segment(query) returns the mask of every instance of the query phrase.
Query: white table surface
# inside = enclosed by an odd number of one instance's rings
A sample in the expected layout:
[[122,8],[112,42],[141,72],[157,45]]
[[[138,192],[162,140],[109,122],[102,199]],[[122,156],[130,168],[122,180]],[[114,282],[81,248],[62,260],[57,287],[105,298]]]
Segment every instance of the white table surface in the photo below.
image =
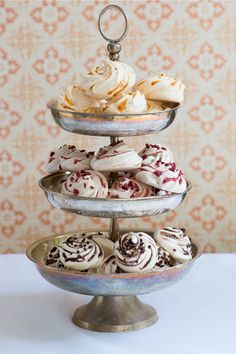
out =
[[100,333],[84,330],[74,325],[71,321],[71,317],[75,308],[87,302],[90,297],[69,293],[52,286],[41,277],[32,263],[23,255],[0,255],[0,354],[91,354],[155,354],[232,354],[236,354],[236,254],[202,255],[185,278],[177,284],[165,290],[147,295],[139,296],[143,301],[152,305],[158,310],[159,320],[154,326],[139,331],[126,333]]

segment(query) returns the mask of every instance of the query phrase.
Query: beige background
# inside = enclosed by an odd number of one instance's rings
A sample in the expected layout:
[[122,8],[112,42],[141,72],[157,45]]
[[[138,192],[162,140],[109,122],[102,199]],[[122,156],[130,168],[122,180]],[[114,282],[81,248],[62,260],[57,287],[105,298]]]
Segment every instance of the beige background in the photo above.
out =
[[[236,228],[235,211],[236,189],[235,164],[236,144],[235,108],[236,100],[236,3],[224,1],[218,2],[160,1],[116,1],[128,14],[130,27],[129,34],[122,44],[121,60],[133,66],[139,78],[161,69],[181,78],[187,86],[185,103],[171,127],[157,135],[125,139],[138,150],[147,142],[166,144],[174,150],[177,161],[193,184],[193,188],[183,204],[175,212],[157,217],[121,221],[123,227],[155,228],[163,225],[186,226],[190,234],[201,242],[206,252],[236,252]],[[38,179],[45,174],[44,163],[51,148],[66,143],[73,143],[82,148],[96,149],[108,141],[107,139],[75,136],[60,130],[55,124],[46,108],[46,104],[62,87],[79,78],[80,74],[106,57],[106,45],[97,30],[96,22],[99,12],[108,1],[0,1],[0,83],[1,93],[0,140],[0,252],[21,252],[33,240],[54,233],[89,227],[103,228],[108,225],[106,220],[80,217],[51,208],[37,184]],[[107,31],[116,32],[118,20],[116,14],[111,14],[105,24]]]

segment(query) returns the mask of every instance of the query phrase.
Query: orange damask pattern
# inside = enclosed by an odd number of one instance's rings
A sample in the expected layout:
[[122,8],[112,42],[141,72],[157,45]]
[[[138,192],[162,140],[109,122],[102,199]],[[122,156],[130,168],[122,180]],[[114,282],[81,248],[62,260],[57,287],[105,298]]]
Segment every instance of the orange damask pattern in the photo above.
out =
[[[236,252],[236,224],[235,220],[236,186],[235,160],[236,152],[236,133],[235,116],[236,94],[236,77],[235,60],[236,48],[235,1],[118,1],[129,17],[129,32],[122,44],[121,59],[133,66],[139,79],[158,70],[163,70],[183,80],[187,86],[184,104],[175,121],[169,128],[159,134],[146,137],[127,138],[128,143],[138,150],[142,148],[144,141],[167,144],[174,152],[179,164],[193,184],[193,188],[181,206],[171,213],[160,216],[121,220],[121,227],[152,229],[169,225],[186,227],[192,236],[200,241],[205,252]],[[1,90],[0,113],[0,252],[22,252],[30,242],[41,237],[78,229],[108,228],[108,219],[87,218],[67,213],[51,207],[36,182],[45,174],[44,163],[51,148],[67,143],[76,144],[79,148],[96,149],[109,141],[105,138],[93,138],[73,135],[63,131],[55,124],[46,107],[47,102],[65,86],[81,78],[81,73],[107,58],[106,44],[97,29],[97,19],[100,11],[110,1],[0,1],[0,86]],[[105,19],[103,26],[105,30],[117,35],[120,16],[112,10]]]

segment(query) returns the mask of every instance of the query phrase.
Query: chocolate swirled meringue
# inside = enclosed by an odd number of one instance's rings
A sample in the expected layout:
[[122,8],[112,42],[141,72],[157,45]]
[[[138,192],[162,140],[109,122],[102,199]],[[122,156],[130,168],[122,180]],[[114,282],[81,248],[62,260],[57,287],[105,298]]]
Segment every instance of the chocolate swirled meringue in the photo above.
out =
[[176,168],[176,163],[166,163],[158,162],[150,165],[143,165],[138,171],[135,176],[136,179],[146,184],[165,191],[173,193],[182,193],[187,189],[187,184],[183,173],[180,169]]
[[59,248],[60,260],[64,266],[64,267],[80,271],[88,270],[91,269],[96,268],[102,263],[104,256],[103,252],[101,248],[94,240],[86,238],[73,236],[75,237],[70,237],[66,240],[60,244]]
[[172,267],[175,263],[174,259],[171,256],[169,252],[168,252],[163,248],[157,244],[157,257],[155,265],[153,269],[151,270],[155,271],[166,268]]
[[76,149],[67,155],[62,155],[60,158],[60,165],[62,169],[63,170],[73,172],[81,170],[86,170],[91,169],[90,163],[94,155],[94,152],[88,152],[85,150],[80,150]]
[[155,233],[154,238],[156,241],[158,243],[176,260],[181,263],[187,262],[188,261],[192,259],[192,246],[190,238],[186,235],[185,230],[186,229],[180,229],[173,227],[165,227]]
[[122,199],[138,198],[147,197],[155,195],[155,190],[154,188],[136,180],[134,178],[130,178],[122,176],[120,177],[119,177],[117,181],[113,183],[112,187],[108,190],[108,197],[113,198],[124,198]]
[[76,147],[73,145],[66,145],[66,144],[62,146],[51,151],[49,157],[48,161],[45,167],[47,172],[50,173],[54,173],[63,170],[61,164],[61,157],[66,157],[75,151],[76,151]]
[[116,261],[116,257],[113,255],[108,256],[110,257],[105,258],[103,262],[100,266],[97,271],[99,273],[107,274],[111,274],[122,273],[123,271],[119,267]]
[[146,100],[144,94],[138,91],[134,91],[136,92],[130,92],[126,94],[124,94],[120,97],[117,99],[113,99],[109,100],[103,105],[103,109],[102,109],[104,113],[115,114],[138,114],[143,112],[147,109],[147,105]]
[[141,156],[143,160],[141,165],[149,165],[161,161],[159,162],[168,163],[173,163],[174,161],[172,152],[167,148],[167,147],[156,144],[146,144],[144,149],[143,149],[139,152],[139,156]]
[[84,80],[81,86],[87,96],[97,99],[111,99],[112,97],[116,97],[131,90],[135,83],[136,77],[134,70],[127,64],[115,61],[106,60],[99,66],[93,68],[85,75]]
[[66,179],[61,181],[62,187],[62,193],[72,196],[84,197],[97,198],[106,198],[108,193],[108,184],[107,180],[104,175],[97,171],[91,170],[82,170],[70,174]]
[[138,272],[143,272],[150,271],[154,266],[156,262],[157,252],[157,247],[152,237],[142,231],[137,233],[133,232],[129,232],[119,237],[119,238],[115,243],[114,250],[114,254],[116,257],[116,261],[119,267],[124,271],[129,273]]
[[118,141],[107,146],[100,148],[96,156],[92,158],[91,162],[91,166],[94,170],[101,171],[126,171],[135,169],[141,167],[142,158],[138,155],[136,151],[127,145],[122,141]]
[[64,266],[60,259],[60,257],[59,246],[53,246],[49,251],[47,255],[46,254],[45,264],[49,266],[52,266],[58,268],[64,268]]
[[135,88],[144,93],[144,94],[147,99],[163,101],[181,103],[184,99],[183,92],[184,94],[185,85],[179,80],[172,78],[167,75],[159,72],[148,79],[139,81],[135,86]]
[[102,249],[104,253],[104,257],[107,257],[111,255],[113,251],[114,244],[115,243],[108,238],[109,234],[107,231],[107,233],[99,232],[99,231],[97,232],[85,232],[81,234],[77,234],[81,237],[88,238],[93,240],[98,243],[98,244]]
[[92,114],[94,109],[99,108],[101,102],[92,98],[87,96],[82,88],[78,85],[74,84],[75,85],[70,85],[64,90],[66,91],[61,92],[58,98],[57,105],[59,109],[77,111],[87,113],[91,112]]

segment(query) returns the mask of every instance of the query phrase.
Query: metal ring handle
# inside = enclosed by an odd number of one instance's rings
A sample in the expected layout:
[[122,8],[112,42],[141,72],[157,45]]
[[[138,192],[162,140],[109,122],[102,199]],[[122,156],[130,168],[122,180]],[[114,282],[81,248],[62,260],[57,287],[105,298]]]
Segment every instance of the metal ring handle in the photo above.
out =
[[[127,35],[128,27],[128,21],[127,17],[125,13],[121,7],[117,5],[109,5],[105,7],[101,12],[98,19],[98,26],[100,33],[105,40],[111,43],[115,43],[119,42]],[[124,18],[125,22],[125,28],[123,34],[119,37],[115,39],[108,38],[103,32],[102,29],[102,18],[105,13],[111,8],[115,8],[119,11],[120,11]]]

